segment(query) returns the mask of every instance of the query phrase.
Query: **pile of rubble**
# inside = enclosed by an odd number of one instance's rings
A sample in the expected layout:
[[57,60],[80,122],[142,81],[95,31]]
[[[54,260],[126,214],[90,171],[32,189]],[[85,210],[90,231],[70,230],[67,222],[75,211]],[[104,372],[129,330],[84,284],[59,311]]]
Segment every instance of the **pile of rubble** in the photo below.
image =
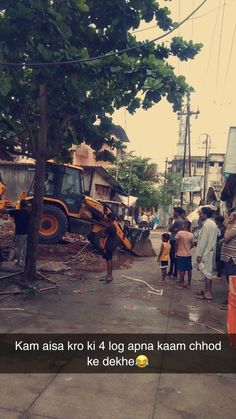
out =
[[[39,260],[43,262],[46,260],[50,260],[54,262],[60,261],[67,264],[72,264],[89,265],[96,263],[101,257],[87,239],[86,237],[79,234],[66,233],[62,240],[58,243],[52,244],[39,244],[38,253]],[[0,224],[0,246],[2,258],[1,262],[11,260],[14,253],[14,224],[13,220],[9,219]]]
[[0,224],[0,239],[1,243],[3,242],[7,242],[13,240],[14,236],[14,230],[15,232],[14,223],[12,219],[10,219],[4,220],[0,219],[1,223]]

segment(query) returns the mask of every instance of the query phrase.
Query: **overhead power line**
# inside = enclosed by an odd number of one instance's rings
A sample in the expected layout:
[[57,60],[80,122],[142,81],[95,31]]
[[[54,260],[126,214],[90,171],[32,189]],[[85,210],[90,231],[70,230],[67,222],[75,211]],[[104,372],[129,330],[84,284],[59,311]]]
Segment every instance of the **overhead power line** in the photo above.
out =
[[157,37],[140,45],[138,45],[120,50],[111,52],[103,55],[99,55],[94,57],[79,59],[73,60],[69,60],[57,62],[0,62],[0,66],[17,67],[38,67],[55,66],[84,63],[98,60],[110,57],[115,56],[134,50],[138,49],[142,49],[155,42],[166,37],[175,31],[193,16],[208,0],[203,0],[198,7],[197,7],[185,18],[174,27],[164,34]]
[[225,83],[227,80],[228,74],[231,62],[232,55],[234,43],[236,31],[236,25],[235,23],[233,34],[231,45],[231,47],[229,57],[226,71],[225,76]]
[[[223,5],[212,9],[208,12],[204,14],[197,16],[191,18],[190,20],[193,20],[200,19],[209,15],[217,11],[219,11],[219,9],[223,7]],[[146,28],[136,30],[131,33],[133,34],[138,33],[146,31],[153,29],[157,27],[157,25],[153,25]],[[225,6],[227,6],[233,2],[235,2],[236,0],[231,0],[231,1],[225,4]],[[180,0],[179,1],[179,14],[180,12]]]
[[225,11],[225,5],[226,1],[224,0],[222,14],[221,24],[220,31],[219,47],[218,52],[217,66],[216,81],[216,88],[218,87],[219,73],[220,61],[221,53],[222,39],[224,23]]
[[206,72],[208,73],[210,65],[213,49],[214,42],[215,38],[216,31],[218,23],[219,16],[221,5],[221,0],[219,0],[219,4],[218,5],[216,18],[215,23],[212,34],[210,48],[209,56],[208,57],[207,70]]
[[[179,0],[178,7],[178,17],[180,23],[181,15],[181,0]],[[179,26],[178,34],[180,37],[180,28]]]

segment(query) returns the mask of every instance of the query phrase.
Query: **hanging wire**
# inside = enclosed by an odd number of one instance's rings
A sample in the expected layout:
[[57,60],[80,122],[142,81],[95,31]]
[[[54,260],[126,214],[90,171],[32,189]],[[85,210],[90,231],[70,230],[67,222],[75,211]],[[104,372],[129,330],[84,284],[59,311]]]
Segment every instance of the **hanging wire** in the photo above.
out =
[[[180,0],[179,0],[178,7],[178,21],[180,21],[181,17],[181,5]],[[178,75],[180,75],[180,61],[179,57],[177,57],[178,63]],[[179,26],[178,31],[178,35],[180,38],[181,34],[181,30]]]
[[124,121],[125,131],[127,134],[127,111],[125,107],[124,109]]
[[218,22],[219,16],[221,5],[221,0],[219,0],[218,8],[217,10],[217,14],[214,27],[213,30],[211,39],[210,50],[208,58],[206,74],[208,74],[208,73],[210,66],[211,59],[212,55],[214,42],[216,33],[216,30]]
[[[191,41],[193,41],[194,33],[194,20],[192,20],[191,31]],[[190,59],[189,64],[189,71],[191,75],[192,64],[192,61]],[[195,5],[195,0],[192,0],[192,8],[194,11]]]
[[[181,5],[180,0],[179,0],[178,9],[178,21],[180,21],[181,13]],[[180,26],[178,30],[178,34],[180,37]]]
[[72,64],[76,64],[94,61],[110,57],[117,56],[124,53],[135,50],[139,49],[139,50],[144,48],[148,46],[157,41],[166,37],[175,31],[192,17],[208,0],[203,0],[195,10],[194,10],[180,22],[171,29],[164,34],[157,37],[140,45],[135,45],[135,46],[111,52],[106,54],[100,55],[94,57],[79,59],[62,61],[58,62],[52,61],[54,62],[7,62],[1,61],[0,66],[4,67],[8,66],[9,67],[35,67],[58,66]]
[[[219,11],[219,7],[219,6],[217,7],[212,9],[208,12],[204,14],[190,18],[190,20],[193,20],[200,19],[209,15],[217,11]],[[132,30],[132,35],[133,34],[146,31],[153,29],[157,27],[157,25],[153,25],[146,28],[140,29],[133,31]],[[236,1],[236,0],[232,0],[225,4],[226,7],[230,4]],[[222,5],[220,8],[221,8],[224,6]],[[180,0],[179,1],[180,3]]]
[[[194,21],[192,18],[192,24],[191,35],[191,39],[193,42],[194,30]],[[195,0],[193,0],[192,4],[192,8],[194,11],[195,5]]]
[[126,48],[130,47],[129,46],[128,30],[127,29],[126,14],[125,15],[126,9],[125,11],[126,5],[126,1],[124,0],[123,14],[124,26],[126,41]]
[[217,65],[216,82],[216,90],[218,86],[219,76],[220,61],[221,53],[222,40],[224,24],[225,10],[225,0],[224,1],[222,13],[221,25],[220,32],[219,46],[218,53]]
[[232,55],[234,44],[235,37],[236,31],[236,25],[235,23],[233,34],[231,45],[231,47],[229,57],[227,67],[225,75],[225,84],[227,81],[228,75],[231,62]]

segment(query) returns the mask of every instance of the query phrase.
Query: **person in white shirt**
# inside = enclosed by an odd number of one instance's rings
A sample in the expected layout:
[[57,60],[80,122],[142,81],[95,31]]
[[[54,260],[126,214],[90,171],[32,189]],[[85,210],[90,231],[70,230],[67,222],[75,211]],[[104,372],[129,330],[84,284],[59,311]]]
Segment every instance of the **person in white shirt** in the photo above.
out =
[[214,211],[207,207],[203,207],[201,210],[199,215],[202,222],[202,226],[200,232],[195,253],[195,255],[198,266],[199,271],[204,275],[205,281],[205,290],[198,292],[196,296],[197,299],[212,301],[212,293],[211,289],[212,287],[213,269],[215,261],[216,247],[217,241],[218,229],[216,223],[212,219]]
[[148,224],[148,218],[146,214],[147,213],[142,213],[142,214],[141,218],[142,228],[147,228]]

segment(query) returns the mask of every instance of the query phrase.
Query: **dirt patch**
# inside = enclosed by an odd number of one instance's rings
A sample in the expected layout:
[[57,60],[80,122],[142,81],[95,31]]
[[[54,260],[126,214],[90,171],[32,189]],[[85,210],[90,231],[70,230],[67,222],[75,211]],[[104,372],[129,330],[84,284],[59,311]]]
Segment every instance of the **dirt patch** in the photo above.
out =
[[83,236],[67,233],[66,234],[62,241],[58,243],[52,244],[39,244],[39,248],[38,253],[40,259],[50,259],[68,260],[69,256],[74,255],[82,249],[88,241]]
[[[106,261],[103,259],[101,254],[90,244],[86,238],[78,234],[74,234],[66,233],[66,234],[61,242],[54,244],[39,244],[38,249],[38,255],[39,265],[50,261],[50,264],[57,263],[65,263],[74,270],[82,270],[90,272],[101,272],[106,270]],[[8,220],[1,226],[0,233],[0,248],[2,249],[3,261],[14,259],[14,250],[15,246],[14,241],[14,223],[12,220]],[[114,269],[127,269],[133,261],[133,257],[128,253],[117,250],[114,255]]]
[[[95,272],[99,273],[105,271],[106,269],[106,261],[101,257],[103,256],[97,253],[93,253],[91,256],[89,252],[88,255],[84,254],[84,260],[76,261],[70,264],[70,266],[74,269],[79,268],[77,269],[83,270],[89,272]],[[129,266],[133,263],[134,257],[127,253],[117,250],[114,254],[113,261],[113,268],[115,269],[119,269],[124,270],[129,268]],[[88,259],[91,257],[91,260]]]

